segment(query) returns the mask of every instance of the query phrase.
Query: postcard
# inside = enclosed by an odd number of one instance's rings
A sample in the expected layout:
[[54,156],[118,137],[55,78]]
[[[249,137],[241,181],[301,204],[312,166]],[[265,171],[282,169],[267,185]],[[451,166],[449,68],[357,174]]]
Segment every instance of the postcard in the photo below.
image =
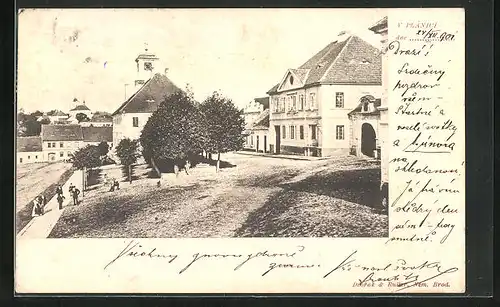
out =
[[15,290],[19,294],[48,293],[130,293],[134,294],[223,293],[351,293],[465,293],[465,13],[459,8],[367,9],[260,9],[21,9],[18,13],[17,73]]

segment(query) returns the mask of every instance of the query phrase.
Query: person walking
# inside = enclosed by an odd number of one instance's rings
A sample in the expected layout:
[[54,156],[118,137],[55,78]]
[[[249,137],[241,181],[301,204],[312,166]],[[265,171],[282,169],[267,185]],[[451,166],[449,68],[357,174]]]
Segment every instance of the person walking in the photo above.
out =
[[35,198],[33,201],[32,217],[40,216],[42,211],[41,212],[41,207],[39,199],[39,197]]
[[57,201],[59,205],[59,209],[60,211],[63,207],[63,202],[65,198],[62,194],[58,194],[57,197]]
[[70,195],[74,194],[73,193],[73,189],[76,187],[71,183],[70,182],[69,191]]
[[72,195],[73,199],[73,203],[74,205],[78,205],[79,203],[78,197],[80,193],[79,189],[75,187],[73,189]]
[[189,171],[191,166],[191,164],[189,160],[186,160],[185,167],[185,171],[187,175],[189,175]]
[[63,190],[61,186],[59,184],[56,189],[56,194],[59,195],[63,195]]

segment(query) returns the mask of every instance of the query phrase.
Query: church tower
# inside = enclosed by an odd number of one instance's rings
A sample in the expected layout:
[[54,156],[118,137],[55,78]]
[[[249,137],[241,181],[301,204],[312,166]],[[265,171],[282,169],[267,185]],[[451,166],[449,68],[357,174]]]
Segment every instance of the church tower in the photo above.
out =
[[137,65],[137,74],[135,82],[135,90],[139,89],[142,85],[154,75],[157,70],[156,66],[158,62],[159,58],[158,59],[154,53],[148,52],[147,44],[145,44],[145,52],[139,54],[135,61]]

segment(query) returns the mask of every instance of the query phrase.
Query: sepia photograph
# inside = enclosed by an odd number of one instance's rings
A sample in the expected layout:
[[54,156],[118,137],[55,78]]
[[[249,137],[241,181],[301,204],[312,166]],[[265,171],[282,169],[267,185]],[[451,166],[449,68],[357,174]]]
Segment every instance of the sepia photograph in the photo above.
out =
[[15,286],[17,293],[464,293],[466,288],[465,209],[465,17],[464,9],[413,9],[21,9],[17,11],[15,201]]
[[[145,12],[126,19],[124,10],[42,10],[19,10],[16,214],[17,238],[102,238],[141,237],[149,238],[244,237],[386,237],[388,233],[387,200],[388,196],[387,155],[384,139],[388,137],[382,58],[388,34],[387,15],[378,10],[350,13],[294,11],[258,11],[218,18],[217,11],[183,11]],[[273,14],[280,18],[264,24],[254,16],[269,17]]]

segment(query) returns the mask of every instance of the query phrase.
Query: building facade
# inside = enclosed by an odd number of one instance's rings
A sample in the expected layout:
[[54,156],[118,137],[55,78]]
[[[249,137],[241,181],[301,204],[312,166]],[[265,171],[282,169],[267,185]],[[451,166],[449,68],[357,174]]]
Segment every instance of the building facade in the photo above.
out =
[[387,208],[388,204],[389,174],[389,150],[390,146],[389,134],[388,93],[388,74],[387,67],[388,61],[387,57],[388,37],[388,18],[384,17],[379,21],[369,28],[369,30],[380,36],[380,48],[382,56],[382,83],[383,91],[381,97],[381,104],[378,108],[380,114],[379,129],[379,142],[381,151],[380,155],[381,161],[381,201],[383,206]]
[[41,133],[42,147],[43,154],[45,161],[52,162],[69,160],[75,151],[82,147],[83,147],[83,141],[82,126],[73,124],[71,125],[42,125]]
[[31,137],[18,137],[16,141],[17,152],[16,157],[16,163],[19,164],[35,163],[40,162],[45,162],[43,155],[42,148],[42,142],[41,137],[37,136],[33,136]]
[[69,125],[42,125],[41,138],[42,157],[43,161],[51,162],[64,161],[70,160],[74,152],[88,145],[97,145],[101,142],[106,142],[111,150],[113,147],[113,140],[112,127],[83,127],[80,125],[71,124]]
[[382,90],[381,79],[381,57],[378,49],[356,36],[341,33],[337,39],[296,69],[288,69],[281,81],[268,91],[270,98],[270,124],[269,139],[271,152],[312,156],[330,156],[350,153],[350,123],[348,115],[359,103],[361,97],[368,95],[379,96]]
[[243,111],[243,114],[245,122],[245,128],[244,132],[245,138],[244,148],[246,149],[264,152],[269,152],[268,136],[269,134],[269,97],[263,97],[259,98],[256,98],[246,105]]
[[146,53],[138,56],[136,60],[138,72],[135,84],[139,89],[133,94],[112,114],[113,122],[113,144],[118,145],[121,140],[125,138],[134,139],[139,139],[143,128],[151,115],[155,111],[166,96],[180,90],[165,74],[155,73],[157,58],[154,54]]

